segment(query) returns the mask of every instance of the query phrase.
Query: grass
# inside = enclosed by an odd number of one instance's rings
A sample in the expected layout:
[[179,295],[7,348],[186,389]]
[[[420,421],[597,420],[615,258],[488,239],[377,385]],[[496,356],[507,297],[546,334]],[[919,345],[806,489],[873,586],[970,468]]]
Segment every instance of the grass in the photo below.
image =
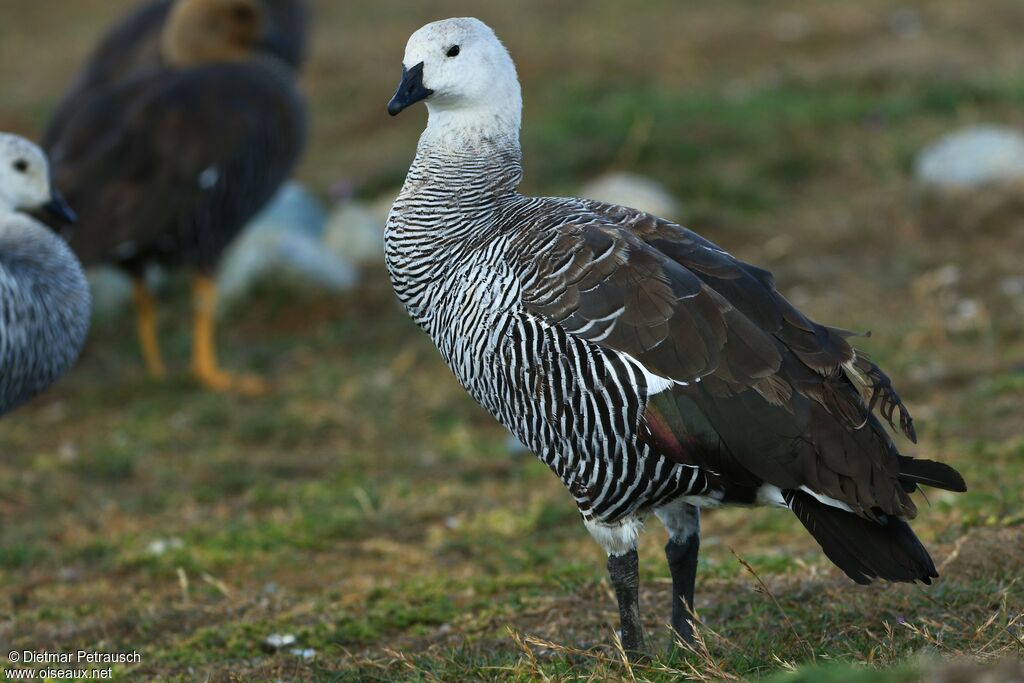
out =
[[[795,519],[772,510],[722,510],[706,515],[697,600],[703,643],[693,652],[627,668],[614,646],[615,607],[599,550],[582,529],[570,499],[542,464],[507,453],[505,432],[465,396],[430,345],[397,308],[382,270],[370,269],[360,290],[342,297],[289,297],[269,286],[223,322],[221,343],[229,366],[260,370],[275,388],[260,400],[204,394],[183,377],[153,384],[142,373],[128,317],[97,321],[83,361],[59,386],[0,425],[0,643],[18,649],[140,651],[142,663],[116,670],[121,680],[678,680],[919,680],[937,667],[971,681],[960,659],[987,665],[1023,655],[1024,554],[1022,402],[1024,398],[1024,303],[1001,284],[1020,275],[1024,215],[1014,206],[968,201],[934,205],[908,179],[916,150],[946,130],[978,121],[1022,124],[1019,35],[1022,8],[1013,0],[994,0],[983,7],[942,0],[918,8],[922,33],[904,38],[887,28],[899,2],[649,2],[643,10],[606,0],[592,3],[483,3],[473,9],[495,26],[514,51],[527,92],[524,143],[528,192],[572,192],[583,179],[611,168],[657,176],[682,198],[688,223],[747,260],[769,267],[792,300],[822,321],[874,333],[859,343],[893,376],[916,416],[921,442],[907,451],[957,464],[972,489],[961,497],[933,492],[915,524],[943,573],[935,586],[854,586],[829,565]],[[321,193],[346,176],[368,197],[400,182],[423,117],[413,111],[393,121],[382,115],[407,33],[429,18],[467,12],[460,2],[444,0],[427,9],[394,3],[318,3],[317,46],[305,79],[313,103],[315,139],[299,175]],[[40,127],[77,60],[120,2],[93,0],[0,9],[0,128],[31,134]],[[644,616],[658,651],[667,640],[669,578],[661,555],[662,533],[652,528],[641,546]],[[181,374],[188,350],[186,287],[174,280],[162,315],[166,353]],[[779,40],[777,27],[802,14],[810,32],[796,43]],[[271,634],[294,634],[297,644],[275,652],[265,644]],[[964,299],[981,313],[965,322],[955,318]],[[292,647],[316,651],[311,661],[289,651]]]

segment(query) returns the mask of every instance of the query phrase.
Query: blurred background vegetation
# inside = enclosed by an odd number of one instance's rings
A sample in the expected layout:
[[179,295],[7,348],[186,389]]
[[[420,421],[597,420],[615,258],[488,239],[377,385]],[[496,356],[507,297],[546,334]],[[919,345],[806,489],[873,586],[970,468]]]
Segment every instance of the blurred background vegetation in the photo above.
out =
[[[365,268],[358,288],[339,296],[260,286],[220,330],[228,365],[260,368],[275,388],[268,397],[249,399],[203,393],[184,378],[159,385],[145,378],[128,314],[98,319],[82,362],[61,385],[0,423],[0,641],[20,649],[140,651],[142,665],[117,673],[125,680],[265,680],[677,678],[754,679],[800,665],[892,668],[891,681],[934,676],[935,658],[996,659],[1022,656],[1024,431],[1024,204],[1019,183],[935,192],[914,179],[915,159],[930,143],[964,127],[988,123],[1024,130],[1024,5],[1017,0],[707,1],[340,2],[316,0],[312,56],[303,77],[313,114],[313,136],[298,178],[323,198],[345,185],[369,201],[400,185],[426,115],[419,108],[392,120],[385,114],[408,34],[429,20],[472,13],[490,24],[513,52],[524,86],[524,192],[565,195],[607,170],[638,173],[662,183],[681,203],[684,222],[744,259],[769,268],[792,300],[822,322],[874,333],[858,343],[892,375],[916,417],[921,440],[912,453],[956,463],[972,488],[965,496],[931,495],[915,525],[944,574],[935,587],[854,586],[831,567],[794,519],[774,510],[727,510],[707,514],[697,593],[708,651],[629,672],[607,646],[616,616],[600,550],[583,531],[570,498],[539,462],[511,454],[506,433],[464,395],[432,348],[395,305],[382,266]],[[0,129],[35,137],[99,33],[130,5],[123,0],[1,1],[0,6]],[[647,628],[667,638],[668,578],[654,528],[641,547]],[[183,366],[188,341],[186,288],[172,281],[165,339],[169,358]],[[770,593],[737,561],[733,551],[750,563]]]

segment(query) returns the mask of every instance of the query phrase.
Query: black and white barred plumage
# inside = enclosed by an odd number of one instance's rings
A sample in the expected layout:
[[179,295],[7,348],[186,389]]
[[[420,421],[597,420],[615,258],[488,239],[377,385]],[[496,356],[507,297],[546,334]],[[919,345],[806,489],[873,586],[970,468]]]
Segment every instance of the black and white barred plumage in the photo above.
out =
[[860,584],[876,579],[928,582],[938,574],[929,555],[905,522],[917,513],[909,494],[923,484],[962,492],[965,482],[949,465],[902,456],[878,415],[913,441],[912,419],[885,374],[847,342],[850,333],[812,322],[777,291],[771,273],[742,262],[687,228],[633,209],[578,199],[522,196],[517,189],[522,175],[518,140],[521,100],[514,65],[492,31],[476,19],[452,19],[429,24],[412,35],[406,49],[402,83],[387,110],[395,115],[414,102],[425,99],[430,116],[405,183],[389,217],[385,237],[387,263],[396,293],[418,325],[430,336],[464,388],[557,474],[575,499],[589,531],[607,551],[627,649],[643,649],[636,598],[636,538],[648,513],[653,511],[671,533],[666,551],[673,577],[673,626],[683,638],[690,633],[680,601],[692,606],[701,505],[766,504],[792,510],[835,564]]
[[[512,144],[488,150],[488,155],[443,155],[422,147],[408,175],[406,187],[417,188],[414,193],[403,192],[394,205],[386,234],[386,258],[396,292],[414,319],[436,342],[439,350],[467,391],[548,465],[573,494],[585,518],[611,523],[681,495],[709,495],[708,482],[698,468],[671,462],[638,439],[647,392],[646,370],[632,358],[576,336],[525,309],[522,291],[536,288],[542,276],[517,260],[516,253],[544,253],[557,233],[530,233],[529,228],[539,211],[557,211],[569,216],[584,214],[593,203],[573,199],[529,198],[515,193],[521,174],[518,156]],[[429,183],[442,175],[455,192]]]

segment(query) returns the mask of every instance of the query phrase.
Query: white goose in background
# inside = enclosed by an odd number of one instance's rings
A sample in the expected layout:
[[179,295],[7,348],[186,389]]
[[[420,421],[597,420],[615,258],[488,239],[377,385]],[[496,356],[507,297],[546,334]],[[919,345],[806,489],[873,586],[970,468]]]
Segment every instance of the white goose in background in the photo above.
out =
[[91,303],[89,288],[80,264],[62,238],[25,212],[45,210],[64,222],[74,222],[74,215],[51,186],[47,158],[37,146],[25,139],[11,134],[0,133],[0,416],[40,393],[67,372],[77,358],[85,339],[90,319]]

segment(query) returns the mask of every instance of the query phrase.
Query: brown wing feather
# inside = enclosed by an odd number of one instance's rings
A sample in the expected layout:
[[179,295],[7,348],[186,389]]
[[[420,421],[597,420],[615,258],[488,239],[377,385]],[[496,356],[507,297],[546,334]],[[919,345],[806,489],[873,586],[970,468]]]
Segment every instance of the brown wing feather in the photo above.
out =
[[548,224],[536,234],[547,237],[548,250],[525,252],[523,270],[531,273],[534,285],[523,294],[526,309],[564,327],[569,332],[635,358],[652,373],[687,383],[663,394],[649,407],[652,441],[667,457],[708,467],[748,486],[752,478],[787,488],[805,487],[844,502],[861,515],[873,518],[882,513],[913,516],[915,508],[900,482],[900,459],[893,442],[870,411],[878,405],[888,419],[898,410],[903,431],[913,436],[909,414],[878,367],[858,356],[846,340],[850,332],[815,324],[778,293],[770,273],[737,260],[694,232],[641,212],[594,202],[583,202],[560,215],[554,202]]

